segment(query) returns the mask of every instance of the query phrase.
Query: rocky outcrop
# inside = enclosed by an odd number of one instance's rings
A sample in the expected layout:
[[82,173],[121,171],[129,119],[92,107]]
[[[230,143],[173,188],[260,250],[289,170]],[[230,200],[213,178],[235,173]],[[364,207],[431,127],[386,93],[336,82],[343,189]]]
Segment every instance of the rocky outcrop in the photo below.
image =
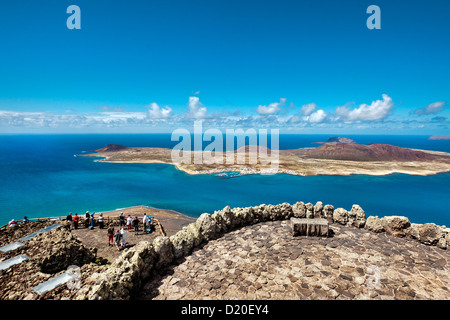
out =
[[386,232],[387,233],[392,235],[396,237],[405,237],[407,234],[407,229],[411,226],[410,222],[408,218],[403,216],[387,216],[380,219]]
[[[25,300],[71,298],[78,292],[75,290],[69,290],[67,286],[63,285],[41,295],[36,293],[33,288],[65,272],[70,268],[79,268],[79,282],[84,284],[88,276],[98,271],[102,271],[107,268],[103,265],[98,264],[103,259],[96,257],[96,250],[86,247],[65,228],[57,227],[59,228],[36,235],[29,240],[24,242],[24,245],[16,250],[5,253],[0,252],[0,260],[10,258],[20,254],[28,256],[29,260],[14,266],[5,270],[0,271],[0,276],[2,280],[2,285],[0,291],[0,300]],[[44,226],[40,223],[36,223],[39,228],[36,232]],[[30,226],[35,223],[30,222]],[[54,224],[54,221],[49,223]]]
[[306,218],[306,207],[304,203],[302,202],[296,202],[292,207],[293,212],[293,216],[297,218]]
[[71,265],[81,266],[88,263],[94,262],[96,258],[95,250],[91,250],[87,248],[69,231],[63,228],[53,231],[55,232],[41,234],[32,239],[30,243],[31,246],[43,247],[47,248],[45,255],[42,256],[38,263],[41,272],[48,273],[57,273],[68,268]]
[[422,225],[418,224],[412,224],[408,234],[413,238],[416,239],[422,243],[428,245],[437,245],[441,240],[440,246],[443,247],[443,242],[446,241],[445,234],[442,228],[433,223],[427,223]]
[[306,217],[307,219],[311,219],[314,218],[314,205],[312,203],[308,203],[304,206],[306,206]]
[[320,201],[318,201],[314,206],[314,218],[323,218],[323,203]]
[[384,232],[385,231],[384,226],[381,219],[377,216],[369,216],[366,221],[365,228],[366,229],[373,232],[378,233]]
[[324,218],[325,218],[331,223],[333,222],[333,218],[334,206],[329,204],[328,204],[324,206],[323,210]]
[[366,218],[364,210],[358,205],[354,204],[350,212],[348,212],[348,220],[347,225],[349,226],[353,226],[358,228],[362,228],[364,227],[366,222]]
[[326,236],[329,234],[328,223],[335,223],[342,226],[363,229],[376,233],[385,232],[396,237],[410,237],[428,245],[436,245],[444,249],[450,244],[450,229],[430,224],[421,225],[411,224],[408,218],[400,216],[390,216],[379,218],[375,216],[366,217],[365,211],[358,205],[354,204],[349,212],[343,208],[334,209],[332,205],[324,205],[320,201],[315,204],[298,202],[293,205],[286,203],[275,205],[267,205],[263,204],[258,206],[232,209],[228,206],[211,214],[203,213],[197,220],[170,237],[156,237],[152,243],[144,242],[126,251],[102,274],[93,276],[91,280],[92,284],[84,288],[80,292],[76,299],[130,299],[144,281],[172,263],[190,255],[195,248],[238,228],[267,221],[285,220],[292,219],[298,228],[292,231],[298,234]]
[[342,225],[346,225],[348,221],[348,211],[342,208],[338,208],[334,210],[333,215],[333,221]]

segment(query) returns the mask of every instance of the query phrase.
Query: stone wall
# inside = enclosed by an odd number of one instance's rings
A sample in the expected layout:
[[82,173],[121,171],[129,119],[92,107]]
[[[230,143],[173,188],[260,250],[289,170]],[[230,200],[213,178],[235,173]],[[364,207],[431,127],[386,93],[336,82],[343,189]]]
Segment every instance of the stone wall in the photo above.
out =
[[153,273],[168,266],[177,260],[189,255],[193,249],[210,240],[217,238],[234,229],[261,222],[279,220],[286,220],[292,217],[312,219],[317,218],[327,219],[329,223],[334,223],[351,227],[362,228],[375,233],[385,232],[396,237],[407,237],[417,240],[426,245],[435,245],[442,249],[446,249],[450,244],[450,228],[443,227],[430,223],[421,225],[412,223],[406,217],[394,216],[379,218],[375,216],[366,217],[364,210],[358,205],[353,205],[350,211],[340,208],[335,208],[330,204],[323,206],[323,202],[318,202],[314,205],[310,203],[297,202],[293,205],[286,203],[275,205],[261,205],[253,207],[237,208],[232,209],[228,206],[212,214],[204,213],[194,222],[186,226],[174,235],[167,237],[159,236],[151,243],[145,241],[123,252],[105,272],[91,276],[91,284],[84,286],[79,292],[76,299],[96,299],[100,300],[123,299],[129,299],[136,294]]

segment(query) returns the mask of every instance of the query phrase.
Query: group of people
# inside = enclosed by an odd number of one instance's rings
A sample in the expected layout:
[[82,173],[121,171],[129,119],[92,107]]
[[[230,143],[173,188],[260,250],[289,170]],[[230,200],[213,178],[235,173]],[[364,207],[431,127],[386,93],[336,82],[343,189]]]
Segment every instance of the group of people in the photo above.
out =
[[[78,229],[80,220],[80,216],[76,213],[73,217],[71,211],[66,218],[66,219],[70,224],[70,229]],[[95,212],[90,213],[87,210],[84,216],[84,224],[86,228],[93,229],[94,227],[94,218]],[[98,219],[97,219],[100,230],[104,228],[104,217],[102,213],[100,213]]]
[[[130,231],[133,227],[135,234],[136,235],[139,230],[139,220],[137,216],[133,219],[130,214],[126,219],[123,213],[122,211],[119,217],[119,226],[123,228],[126,224],[127,230],[128,231]],[[154,217],[148,216],[145,212],[142,220],[143,228],[143,232],[147,232],[151,231],[149,230],[151,219]]]
[[[122,211],[119,217],[119,228],[115,231],[113,224],[110,224],[107,231],[108,237],[108,246],[115,246],[119,250],[126,246],[127,231],[130,231],[133,226],[134,231],[136,236],[139,231],[139,220],[137,216],[133,219],[129,214],[126,220]],[[145,212],[142,220],[143,226],[143,232],[151,232],[151,219],[154,217],[148,216]],[[126,225],[126,231],[124,228]]]
[[[15,219],[12,219],[10,222],[9,220],[8,227],[15,227],[17,225],[17,221],[16,223]],[[28,219],[27,216],[24,216],[23,222],[24,224],[28,223]]]
[[[116,246],[119,250],[126,246],[127,231],[134,230],[135,235],[138,235],[139,229],[140,220],[136,215],[133,219],[130,214],[126,219],[122,211],[119,217],[119,228],[115,230],[113,223],[109,224],[107,231],[108,239],[108,246]],[[76,213],[73,217],[71,212],[67,215],[66,219],[70,224],[70,229],[78,229],[80,220],[80,216]],[[84,224],[86,228],[93,229],[94,227],[94,218],[95,212],[90,214],[88,210],[84,217]],[[142,219],[143,231],[149,233],[151,232],[151,222],[153,218],[145,213]],[[105,223],[104,217],[101,212],[97,220],[100,229],[104,229]]]

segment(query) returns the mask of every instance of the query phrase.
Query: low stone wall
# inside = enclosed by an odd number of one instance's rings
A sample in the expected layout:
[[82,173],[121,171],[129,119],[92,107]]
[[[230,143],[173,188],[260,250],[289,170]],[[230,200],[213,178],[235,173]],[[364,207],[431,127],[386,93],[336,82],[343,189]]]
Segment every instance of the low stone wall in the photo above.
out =
[[292,217],[309,219],[318,218],[327,219],[329,223],[336,223],[342,225],[366,229],[373,232],[385,232],[397,237],[409,237],[417,240],[427,245],[435,245],[443,249],[450,245],[450,228],[441,227],[431,223],[421,225],[411,224],[407,217],[394,216],[379,218],[375,216],[366,217],[364,210],[358,205],[353,205],[350,211],[340,208],[335,209],[332,205],[324,205],[321,201],[315,204],[298,202],[293,205],[286,203],[275,205],[261,205],[253,207],[237,208],[232,209],[228,206],[212,214],[204,213],[194,222],[184,227],[174,235],[167,237],[159,236],[151,243],[145,241],[123,252],[121,256],[117,258],[105,272],[91,276],[91,284],[82,287],[75,299],[94,299],[98,300],[129,299],[137,293],[145,282],[151,277],[152,273],[170,265],[176,260],[189,255],[193,249],[208,241],[219,237],[225,233],[244,226],[267,221],[286,220]]

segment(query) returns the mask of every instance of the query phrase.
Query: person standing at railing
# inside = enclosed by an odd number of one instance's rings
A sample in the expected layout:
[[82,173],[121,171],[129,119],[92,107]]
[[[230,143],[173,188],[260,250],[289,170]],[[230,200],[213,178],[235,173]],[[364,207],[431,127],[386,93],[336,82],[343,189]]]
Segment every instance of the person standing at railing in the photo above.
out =
[[125,222],[125,217],[122,211],[119,217],[119,226],[122,227],[126,225]]
[[94,216],[95,212],[94,211],[91,215],[90,227],[88,227],[92,230],[94,227]]
[[70,230],[73,230],[73,225],[72,212],[71,212],[67,215],[66,220],[67,221],[68,221],[70,225]]
[[79,217],[77,213],[76,212],[73,218],[74,228],[77,229],[78,229],[78,225],[80,217]]
[[143,223],[143,227],[144,233],[147,228],[148,218],[148,217],[146,213],[144,213],[144,216],[142,221]]
[[100,213],[98,220],[100,230],[101,229],[105,228],[104,227],[104,218],[102,213]]
[[88,227],[90,222],[90,218],[89,211],[86,211],[85,218],[85,225],[86,229]]

